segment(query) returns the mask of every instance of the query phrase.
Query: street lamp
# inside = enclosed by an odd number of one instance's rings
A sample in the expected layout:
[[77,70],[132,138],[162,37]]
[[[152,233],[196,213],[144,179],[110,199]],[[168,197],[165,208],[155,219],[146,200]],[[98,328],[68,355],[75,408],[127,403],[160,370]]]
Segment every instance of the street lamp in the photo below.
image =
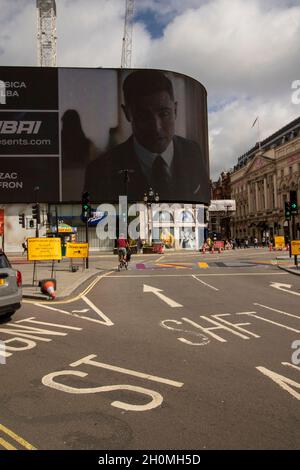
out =
[[135,170],[131,169],[121,169],[117,172],[124,177],[123,178],[125,194],[126,199],[124,200],[119,199],[119,205],[121,209],[121,213],[119,215],[120,217],[122,213],[122,223],[121,228],[120,225],[120,221],[121,219],[119,219],[119,233],[125,231],[126,231],[126,238],[128,235],[128,187],[130,180],[129,174],[135,172]]
[[229,225],[230,215],[228,218],[228,211],[232,206],[232,204],[230,203],[224,203],[225,213],[226,211],[225,222],[225,235],[227,239],[227,241],[230,237],[230,232]]
[[158,203],[159,201],[159,197],[158,193],[154,193],[153,189],[150,187],[147,193],[144,193],[144,202],[147,206],[147,215],[148,235],[148,242],[150,246],[152,242],[151,232],[152,218],[152,212],[151,207],[152,203]]

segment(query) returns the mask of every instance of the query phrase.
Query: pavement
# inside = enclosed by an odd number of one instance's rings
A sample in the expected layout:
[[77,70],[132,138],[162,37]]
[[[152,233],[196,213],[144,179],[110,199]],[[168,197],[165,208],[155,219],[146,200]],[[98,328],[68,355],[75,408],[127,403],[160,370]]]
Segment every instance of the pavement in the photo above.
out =
[[22,289],[24,298],[31,298],[39,300],[46,300],[47,296],[41,293],[39,282],[41,280],[54,278],[56,281],[56,298],[59,300],[64,299],[72,294],[83,284],[87,281],[100,274],[100,275],[111,270],[115,270],[117,266],[117,257],[111,254],[106,253],[95,256],[93,254],[89,260],[89,268],[86,269],[81,259],[77,261],[73,260],[73,267],[78,270],[72,270],[72,266],[69,259],[64,259],[58,263],[57,260],[54,264],[52,271],[52,262],[36,262],[35,273],[34,272],[34,263],[27,261],[26,257],[19,254],[8,254],[9,259],[14,269],[19,270],[22,274]]
[[296,275],[300,275],[300,268],[299,263],[300,265],[300,259],[298,259],[298,265],[296,266],[294,262],[293,256],[290,258],[289,254],[281,254],[283,255],[278,255],[276,258],[277,262],[277,266],[281,269]]
[[[56,297],[59,301],[72,295],[83,284],[100,274],[104,274],[109,271],[115,271],[117,268],[117,256],[109,252],[90,253],[89,264],[89,268],[86,269],[82,260],[73,260],[73,266],[78,269],[72,271],[72,266],[69,259],[64,259],[59,262],[55,262],[53,272],[51,262],[37,262],[34,276],[34,263],[27,260],[26,256],[19,253],[15,253],[7,254],[14,268],[22,272],[23,292],[23,297],[41,300],[46,300],[47,296],[41,293],[38,281],[52,278],[56,279]],[[294,265],[293,258],[290,258],[288,253],[282,252],[283,253],[274,252],[274,264],[277,264],[278,268],[296,275],[300,275],[300,267]],[[137,254],[133,256],[137,262],[148,261],[152,259],[157,259],[157,254]],[[171,253],[181,255],[188,252],[180,250]],[[199,255],[199,251],[194,251],[195,255]],[[169,252],[164,254],[168,257]],[[259,251],[263,250],[266,251],[263,247]],[[193,253],[188,249],[189,254]],[[239,251],[235,250],[236,254]],[[33,283],[33,276],[35,277]]]

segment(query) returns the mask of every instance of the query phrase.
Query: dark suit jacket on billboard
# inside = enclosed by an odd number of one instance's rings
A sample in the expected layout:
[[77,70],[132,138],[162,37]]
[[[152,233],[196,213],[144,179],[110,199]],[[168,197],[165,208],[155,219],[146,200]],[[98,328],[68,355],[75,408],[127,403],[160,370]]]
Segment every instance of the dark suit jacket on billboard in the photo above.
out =
[[[148,191],[150,185],[146,177],[142,171],[138,158],[134,150],[133,135],[127,141],[109,150],[106,154],[102,155],[88,165],[86,173],[85,188],[91,195],[92,200],[96,202],[117,201],[119,196],[125,194],[125,189],[124,176],[118,172],[121,169],[129,169],[135,172],[129,174],[128,191],[128,199],[131,201],[142,201],[144,193]],[[160,201],[171,201],[178,202],[182,201],[191,202],[208,202],[209,198],[209,184],[208,170],[202,156],[201,150],[198,144],[187,139],[175,135],[173,139],[174,145],[174,154],[172,166],[172,180],[169,187],[159,193]],[[156,190],[154,184],[152,189]]]

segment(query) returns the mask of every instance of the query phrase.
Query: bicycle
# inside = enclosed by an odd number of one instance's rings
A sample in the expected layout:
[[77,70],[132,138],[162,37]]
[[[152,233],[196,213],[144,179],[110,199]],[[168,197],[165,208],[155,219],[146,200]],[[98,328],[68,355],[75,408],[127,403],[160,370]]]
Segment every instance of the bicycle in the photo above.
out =
[[124,267],[127,271],[128,267],[128,263],[126,259],[126,258],[123,253],[119,253],[119,262],[118,269],[119,273]]

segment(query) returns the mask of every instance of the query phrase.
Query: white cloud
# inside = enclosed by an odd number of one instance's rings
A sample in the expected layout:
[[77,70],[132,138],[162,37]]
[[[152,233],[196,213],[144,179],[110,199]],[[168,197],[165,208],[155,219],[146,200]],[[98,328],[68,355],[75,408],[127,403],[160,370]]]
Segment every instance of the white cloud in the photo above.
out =
[[217,110],[209,114],[211,168],[213,177],[217,177],[219,170],[231,167],[235,164],[238,156],[245,152],[255,144],[258,137],[248,132],[251,123],[259,113],[262,119],[262,138],[266,137],[300,114],[300,107],[291,104],[291,82],[300,77],[298,52],[300,40],[300,7],[281,8],[277,5],[267,8],[265,3],[255,0],[248,2],[240,0],[213,0],[196,9],[188,10],[179,15],[166,27],[163,38],[151,42],[146,61],[154,66],[180,71],[196,78],[207,87],[209,107]]

